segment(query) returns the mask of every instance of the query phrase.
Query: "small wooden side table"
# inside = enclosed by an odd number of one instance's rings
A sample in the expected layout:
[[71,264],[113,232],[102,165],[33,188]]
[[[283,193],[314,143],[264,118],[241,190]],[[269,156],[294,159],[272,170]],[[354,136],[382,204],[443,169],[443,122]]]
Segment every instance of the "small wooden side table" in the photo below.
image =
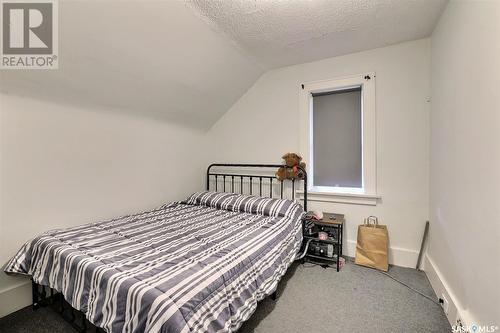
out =
[[[336,263],[337,273],[340,269],[340,262],[339,258],[342,257],[343,237],[343,228],[345,220],[343,214],[323,213],[323,219],[314,221],[314,225],[315,234],[308,236],[303,236],[306,241],[310,239],[312,244],[320,244],[332,245],[334,251],[331,257],[328,256],[315,254],[314,251],[308,251],[306,258],[321,260],[331,261]],[[321,231],[328,233],[328,240],[319,240],[317,233]]]

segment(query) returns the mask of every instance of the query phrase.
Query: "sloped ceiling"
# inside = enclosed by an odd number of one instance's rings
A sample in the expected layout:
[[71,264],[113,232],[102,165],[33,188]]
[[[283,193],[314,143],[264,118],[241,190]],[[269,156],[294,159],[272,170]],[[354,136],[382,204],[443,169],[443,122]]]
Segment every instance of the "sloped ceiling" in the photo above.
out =
[[0,92],[95,109],[144,115],[206,130],[216,122],[255,81],[267,69],[315,60],[429,36],[447,0],[253,0],[188,0],[184,1],[164,0],[59,0],[59,70],[0,70]]
[[117,1],[93,1],[89,0],[73,1],[59,0],[59,56],[60,62],[58,70],[0,70],[1,92],[96,109],[135,113],[176,122],[199,128],[209,128],[253,83],[262,74],[263,69],[235,47],[234,43],[212,29],[190,8],[180,1]]
[[245,51],[266,68],[271,68],[307,62],[427,37],[431,34],[448,0],[280,0],[188,0],[190,4],[217,27],[243,47]]

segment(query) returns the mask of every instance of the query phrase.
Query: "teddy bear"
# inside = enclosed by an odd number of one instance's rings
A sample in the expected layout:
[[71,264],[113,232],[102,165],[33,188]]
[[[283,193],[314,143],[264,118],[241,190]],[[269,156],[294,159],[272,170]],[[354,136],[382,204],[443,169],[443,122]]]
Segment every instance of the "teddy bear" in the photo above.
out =
[[302,157],[295,153],[288,153],[284,155],[283,154],[282,158],[285,162],[286,167],[280,167],[276,173],[276,178],[280,181],[287,179],[304,179],[304,172],[298,166],[305,170],[306,166],[305,162],[302,161]]

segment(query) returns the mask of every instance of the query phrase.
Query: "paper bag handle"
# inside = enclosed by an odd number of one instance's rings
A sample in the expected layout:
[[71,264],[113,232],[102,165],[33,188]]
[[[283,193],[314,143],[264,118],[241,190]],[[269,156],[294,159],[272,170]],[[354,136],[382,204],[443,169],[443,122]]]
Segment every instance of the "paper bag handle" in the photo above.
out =
[[369,216],[369,217],[364,219],[364,224],[368,226],[371,226],[373,223],[373,227],[378,227],[378,218],[375,216]]

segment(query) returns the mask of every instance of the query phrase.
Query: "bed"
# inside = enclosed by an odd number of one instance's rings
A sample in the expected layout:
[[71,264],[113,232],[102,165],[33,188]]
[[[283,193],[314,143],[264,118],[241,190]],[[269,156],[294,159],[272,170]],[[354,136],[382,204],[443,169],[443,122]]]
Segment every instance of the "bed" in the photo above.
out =
[[[33,282],[33,303],[35,307],[44,302],[50,303],[56,293],[73,308],[82,313],[82,325],[74,325],[81,331],[87,330],[87,321],[107,332],[235,332],[255,310],[259,301],[276,291],[278,283],[290,265],[296,258],[302,242],[301,220],[305,207],[295,200],[295,181],[291,182],[291,199],[284,198],[284,184],[269,176],[255,173],[211,172],[213,167],[249,168],[258,169],[279,167],[279,165],[226,165],[214,164],[207,169],[207,191],[195,193],[182,201],[165,204],[155,209],[106,221],[69,228],[48,231],[26,243],[4,268],[6,273],[29,275]],[[308,189],[304,181],[304,193]],[[272,197],[278,191],[279,198]]]

